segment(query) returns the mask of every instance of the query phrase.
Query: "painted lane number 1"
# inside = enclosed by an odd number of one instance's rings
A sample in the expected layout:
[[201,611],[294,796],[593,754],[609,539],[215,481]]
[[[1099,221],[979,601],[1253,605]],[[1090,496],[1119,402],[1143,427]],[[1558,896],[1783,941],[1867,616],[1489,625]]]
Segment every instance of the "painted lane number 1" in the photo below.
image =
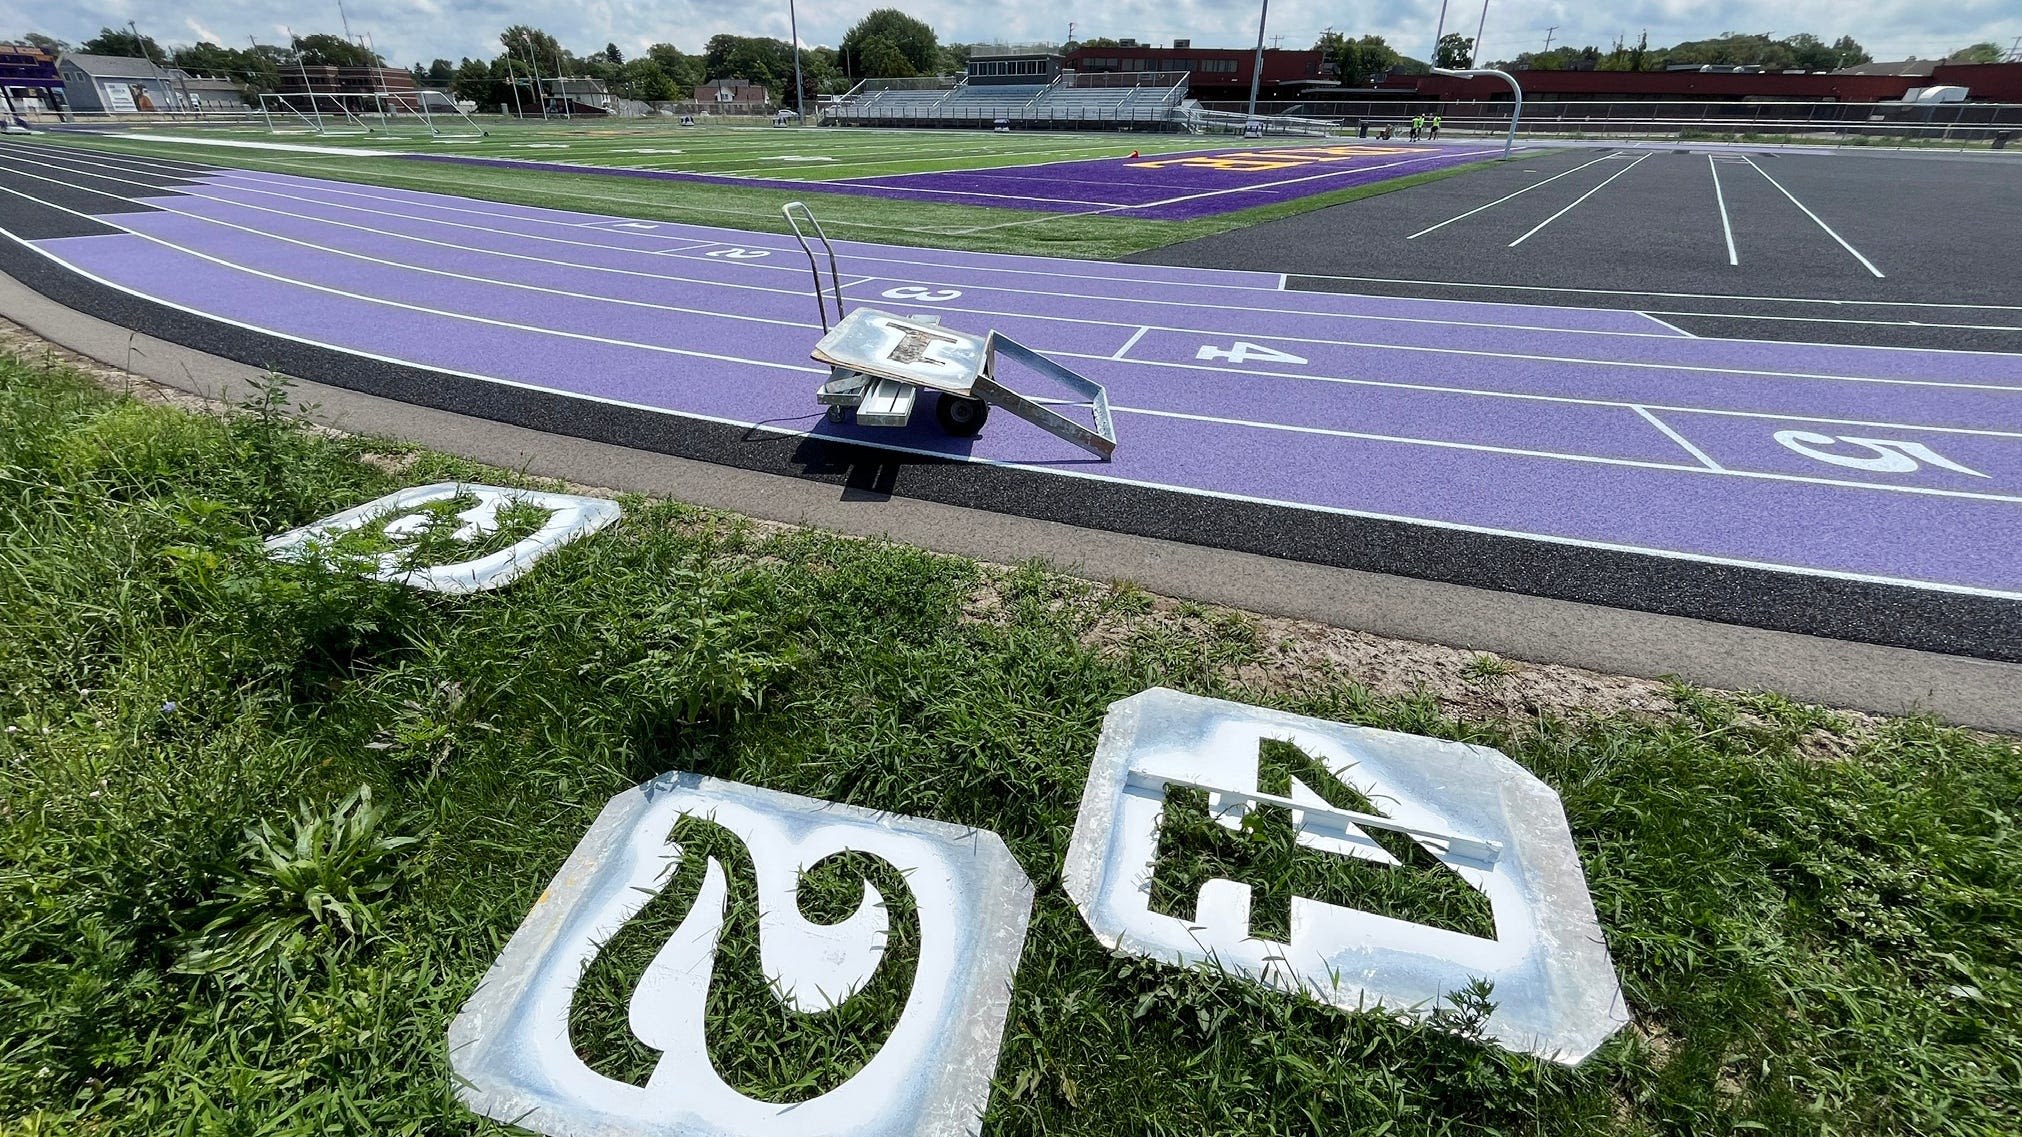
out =
[[[1920,442],[1847,436],[1835,437],[1811,431],[1785,430],[1774,433],[1775,440],[1787,448],[1813,459],[1844,467],[1879,473],[1909,473],[1927,465],[1977,477],[1989,476],[1945,457]],[[1842,453],[1822,448],[1843,444],[1866,451],[1866,455]]]
[[1309,362],[1306,358],[1261,345],[1244,341],[1237,341],[1229,348],[1221,348],[1211,345],[1204,345],[1197,350],[1196,358],[1200,360],[1224,360],[1237,364],[1255,362],[1304,365]]

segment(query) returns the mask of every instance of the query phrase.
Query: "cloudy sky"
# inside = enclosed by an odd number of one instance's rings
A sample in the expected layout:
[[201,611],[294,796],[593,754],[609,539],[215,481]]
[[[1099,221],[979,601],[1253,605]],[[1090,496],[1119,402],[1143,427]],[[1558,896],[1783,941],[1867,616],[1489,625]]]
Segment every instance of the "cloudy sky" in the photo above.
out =
[[[1950,0],[1945,4],[1884,0],[1857,5],[1821,0],[1635,0],[1609,5],[1548,0],[1495,0],[1488,11],[1485,54],[1498,59],[1543,46],[1550,27],[1553,43],[1609,45],[1647,30],[1654,45],[1733,31],[1854,36],[1880,59],[1939,56],[1976,41],[1994,40],[2006,47],[2022,32],[2022,5],[2013,0]],[[543,27],[574,51],[586,53],[612,41],[629,54],[663,40],[693,52],[717,32],[788,37],[787,0],[735,5],[712,0],[591,0],[560,4],[499,0],[346,0],[350,27],[395,63],[498,54],[497,31],[520,21]],[[1252,0],[892,0],[799,0],[800,37],[807,44],[835,44],[854,21],[876,6],[896,6],[930,23],[944,42],[1063,40],[1072,21],[1079,36],[1132,37],[1155,44],[1186,36],[1201,46],[1244,46],[1255,43],[1257,4]],[[250,34],[265,42],[285,41],[284,24],[299,34],[341,31],[337,0],[181,0],[168,4],[120,0],[71,0],[58,4],[0,0],[0,39],[34,30],[74,43],[93,36],[101,26],[136,21],[143,32],[167,44],[210,40],[242,47]],[[1359,35],[1375,33],[1415,56],[1427,55],[1439,12],[1439,0],[1384,0],[1352,6],[1311,0],[1279,0],[1271,6],[1269,31],[1282,47],[1308,47],[1327,26]],[[1471,35],[1483,9],[1473,0],[1452,0],[1448,27]]]

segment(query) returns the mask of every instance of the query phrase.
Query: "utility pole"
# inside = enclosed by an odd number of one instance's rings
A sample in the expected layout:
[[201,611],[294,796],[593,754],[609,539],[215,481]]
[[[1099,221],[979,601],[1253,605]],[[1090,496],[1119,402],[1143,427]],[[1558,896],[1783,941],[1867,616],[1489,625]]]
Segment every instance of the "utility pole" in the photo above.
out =
[[1548,54],[1551,44],[1557,25],[1548,27],[1543,52]]
[[[794,103],[796,115],[796,126],[805,126],[803,98],[803,85],[800,48],[797,32],[797,16],[793,0],[789,0],[790,34],[792,38],[794,62]],[[1070,24],[1070,39],[1072,32],[1072,24]]]
[[1268,0],[1262,0],[1260,12],[1258,37],[1255,53],[1253,73],[1248,105],[1247,118],[1255,118],[1256,108],[1263,66],[1264,39],[1268,12]]
[[2017,36],[2011,44],[2011,48],[2007,58],[2011,62],[2022,62],[2022,36]]
[[[145,38],[141,36],[134,21],[130,20],[128,26],[136,41],[136,45],[140,48],[143,58],[152,64],[156,62],[147,50]],[[182,90],[182,99],[185,110],[191,110],[191,106],[186,84],[177,81]],[[163,66],[164,80],[168,79],[167,73],[168,68]],[[164,86],[165,93],[171,93],[168,89],[165,81]]]

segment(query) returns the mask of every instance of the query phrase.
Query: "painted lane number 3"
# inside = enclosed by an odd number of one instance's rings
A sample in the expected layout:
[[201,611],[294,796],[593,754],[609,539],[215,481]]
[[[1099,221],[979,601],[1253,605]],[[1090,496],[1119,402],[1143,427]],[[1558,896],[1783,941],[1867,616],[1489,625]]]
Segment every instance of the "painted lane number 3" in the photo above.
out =
[[1200,360],[1223,360],[1238,364],[1252,362],[1304,365],[1310,362],[1305,358],[1261,345],[1244,341],[1237,341],[1229,348],[1221,348],[1205,344],[1197,350],[1196,358]]
[[[1879,473],[1909,473],[1927,465],[1977,477],[1989,476],[1945,457],[1920,442],[1847,436],[1835,437],[1811,431],[1784,430],[1774,433],[1775,440],[1787,448],[1813,459],[1844,467]],[[1865,454],[1843,453],[1824,448],[1842,445],[1863,450]]]
[[952,289],[931,289],[914,285],[906,285],[886,289],[880,294],[886,299],[911,300],[929,303],[939,303],[951,301],[961,297],[961,291]]

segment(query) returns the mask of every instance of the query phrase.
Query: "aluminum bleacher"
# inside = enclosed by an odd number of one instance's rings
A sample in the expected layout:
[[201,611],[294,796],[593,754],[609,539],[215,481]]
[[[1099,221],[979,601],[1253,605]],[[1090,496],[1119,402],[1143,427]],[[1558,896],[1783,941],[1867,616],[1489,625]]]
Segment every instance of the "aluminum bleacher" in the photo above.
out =
[[822,122],[833,125],[981,128],[1004,125],[1017,129],[1088,129],[1185,130],[1188,118],[1182,107],[1185,101],[1187,72],[1160,72],[1082,74],[1063,70],[1049,84],[974,83],[964,79],[865,80],[825,112]]

